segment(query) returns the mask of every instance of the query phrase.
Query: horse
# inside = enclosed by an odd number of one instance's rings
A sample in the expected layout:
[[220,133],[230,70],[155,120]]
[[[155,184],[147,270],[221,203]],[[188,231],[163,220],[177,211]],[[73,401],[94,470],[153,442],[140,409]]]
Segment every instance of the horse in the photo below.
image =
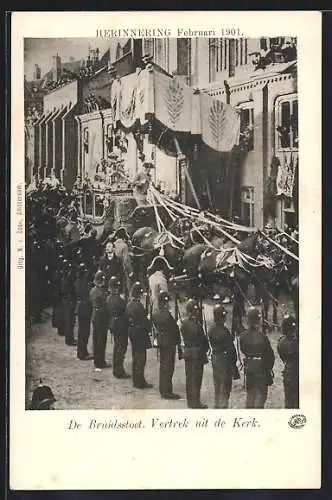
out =
[[132,239],[132,251],[137,278],[140,278],[146,281],[143,277],[145,277],[147,268],[151,263],[154,258],[158,255],[163,255],[165,258],[174,269],[175,274],[182,271],[183,248],[178,242],[173,240],[169,233],[165,232],[159,232],[151,227],[143,227],[134,232]]

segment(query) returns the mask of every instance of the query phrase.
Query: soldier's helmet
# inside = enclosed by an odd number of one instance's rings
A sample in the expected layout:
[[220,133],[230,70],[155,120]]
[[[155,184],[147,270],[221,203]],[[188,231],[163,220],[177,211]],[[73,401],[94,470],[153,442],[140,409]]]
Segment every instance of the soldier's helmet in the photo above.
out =
[[194,299],[191,298],[187,301],[186,306],[186,311],[188,315],[194,314],[198,313],[199,307],[197,301]]
[[112,276],[109,281],[109,287],[111,290],[115,290],[119,289],[119,288],[121,284],[120,280],[115,276]]
[[165,291],[161,291],[159,294],[158,299],[159,305],[164,305],[169,303],[170,298],[169,294]]
[[105,284],[105,280],[106,278],[104,272],[100,270],[99,269],[96,273],[94,278],[94,282],[95,286],[103,286]]
[[135,298],[139,298],[142,295],[143,291],[144,291],[140,282],[135,282],[133,286],[132,285],[131,293],[131,297]]
[[259,324],[261,318],[261,314],[258,308],[256,307],[251,307],[248,309],[247,316],[248,326],[255,326]]
[[48,410],[53,404],[56,400],[50,387],[43,384],[41,380],[39,385],[34,391],[32,397],[30,408],[32,410]]
[[67,271],[71,270],[72,266],[71,262],[68,259],[64,258],[61,263],[61,266],[63,271]]
[[295,318],[293,316],[286,314],[283,319],[282,322],[282,332],[285,336],[286,335],[290,333],[294,333],[296,330],[296,326],[297,326]]
[[80,274],[84,274],[87,270],[87,267],[85,263],[83,262],[81,262],[78,267],[78,270]]
[[225,308],[220,304],[216,304],[213,309],[213,313],[215,322],[218,322],[225,319],[227,312]]

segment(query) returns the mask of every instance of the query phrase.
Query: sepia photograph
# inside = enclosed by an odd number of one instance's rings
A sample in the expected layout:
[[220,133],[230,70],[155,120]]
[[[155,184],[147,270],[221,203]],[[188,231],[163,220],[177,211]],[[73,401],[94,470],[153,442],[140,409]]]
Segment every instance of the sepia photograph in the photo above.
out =
[[[319,12],[183,12],[14,12],[11,20],[11,132],[10,377],[10,485],[13,490],[46,490],[317,489],[321,487],[321,95],[321,16]],[[91,470],[91,459],[98,459],[98,466]]]
[[25,410],[220,409],[299,409],[299,243],[302,237],[299,222],[299,200],[298,39],[284,34],[252,38],[237,36],[230,30],[229,36],[180,38],[166,37],[24,38],[24,79],[25,229],[25,295]]

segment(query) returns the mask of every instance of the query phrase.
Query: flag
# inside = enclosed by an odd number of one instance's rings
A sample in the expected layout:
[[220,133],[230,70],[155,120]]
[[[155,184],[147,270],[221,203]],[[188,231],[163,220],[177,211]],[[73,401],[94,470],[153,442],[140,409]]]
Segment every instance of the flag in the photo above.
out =
[[200,98],[202,138],[205,143],[213,149],[220,152],[230,152],[234,146],[239,144],[240,130],[240,115],[235,109],[219,100],[213,98],[206,94],[201,94]]

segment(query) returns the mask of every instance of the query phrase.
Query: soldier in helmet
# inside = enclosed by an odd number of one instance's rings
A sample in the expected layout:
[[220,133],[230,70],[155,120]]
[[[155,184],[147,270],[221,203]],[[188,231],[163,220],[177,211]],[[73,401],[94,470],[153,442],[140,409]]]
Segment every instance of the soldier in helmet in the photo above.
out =
[[213,309],[214,323],[210,328],[208,332],[209,339],[212,350],[212,359],[213,377],[215,393],[215,408],[227,408],[232,387],[232,380],[240,377],[236,364],[237,360],[237,356],[235,347],[233,343],[233,338],[225,324],[227,313],[226,309],[220,304],[216,304]]
[[246,408],[264,408],[266,402],[268,391],[268,386],[273,384],[272,371],[275,361],[275,357],[268,337],[262,332],[261,323],[261,315],[259,311],[256,307],[251,307],[248,311],[247,315],[248,329],[243,332],[240,338],[240,348],[245,357],[244,363],[245,367],[246,385],[247,396],[246,403]]
[[104,272],[99,270],[95,275],[94,280],[94,287],[90,290],[89,295],[92,306],[93,343],[93,355],[95,370],[99,371],[104,368],[108,368],[110,365],[106,362],[105,357],[107,339],[107,335],[109,324],[109,315],[107,307],[107,293],[106,278]]
[[81,262],[78,267],[78,274],[76,282],[77,306],[78,332],[77,357],[81,360],[90,360],[93,358],[89,353],[87,348],[90,335],[91,320],[92,312],[92,307],[89,294],[91,288],[89,271],[85,263]]
[[128,345],[128,322],[126,314],[126,305],[120,294],[121,290],[121,282],[116,276],[112,276],[109,281],[109,291],[110,293],[107,300],[107,304],[110,320],[110,329],[114,337],[113,362],[113,376],[120,379],[125,379],[131,377],[124,371],[124,361]]
[[187,315],[182,323],[181,328],[182,337],[184,344],[183,354],[185,361],[186,385],[186,390],[187,404],[189,408],[206,408],[208,407],[200,402],[200,395],[204,366],[207,362],[207,353],[209,349],[208,340],[204,332],[200,317],[199,307],[197,301],[190,298],[186,305],[186,311]]
[[154,325],[157,344],[160,354],[159,390],[160,394],[163,399],[180,399],[179,395],[173,393],[172,378],[174,373],[175,363],[176,349],[181,343],[181,339],[179,329],[176,321],[171,314],[169,310],[169,294],[164,291],[160,291],[158,299],[158,309],[153,312],[152,317],[152,321]]
[[33,393],[31,402],[30,406],[30,410],[54,410],[54,404],[56,400],[50,387],[43,384],[42,380],[40,380],[40,384],[36,388]]
[[129,327],[128,332],[132,347],[132,359],[133,381],[133,386],[142,389],[153,387],[145,379],[144,373],[146,362],[146,353],[147,349],[152,347],[149,335],[151,327],[141,300],[143,292],[143,289],[140,282],[136,282],[133,286],[131,292],[131,300],[127,303],[126,311]]
[[286,314],[282,323],[282,332],[283,334],[279,340],[277,348],[280,357],[284,364],[283,377],[285,400],[285,408],[293,408],[291,409],[299,408],[299,348],[296,322],[294,317]]

